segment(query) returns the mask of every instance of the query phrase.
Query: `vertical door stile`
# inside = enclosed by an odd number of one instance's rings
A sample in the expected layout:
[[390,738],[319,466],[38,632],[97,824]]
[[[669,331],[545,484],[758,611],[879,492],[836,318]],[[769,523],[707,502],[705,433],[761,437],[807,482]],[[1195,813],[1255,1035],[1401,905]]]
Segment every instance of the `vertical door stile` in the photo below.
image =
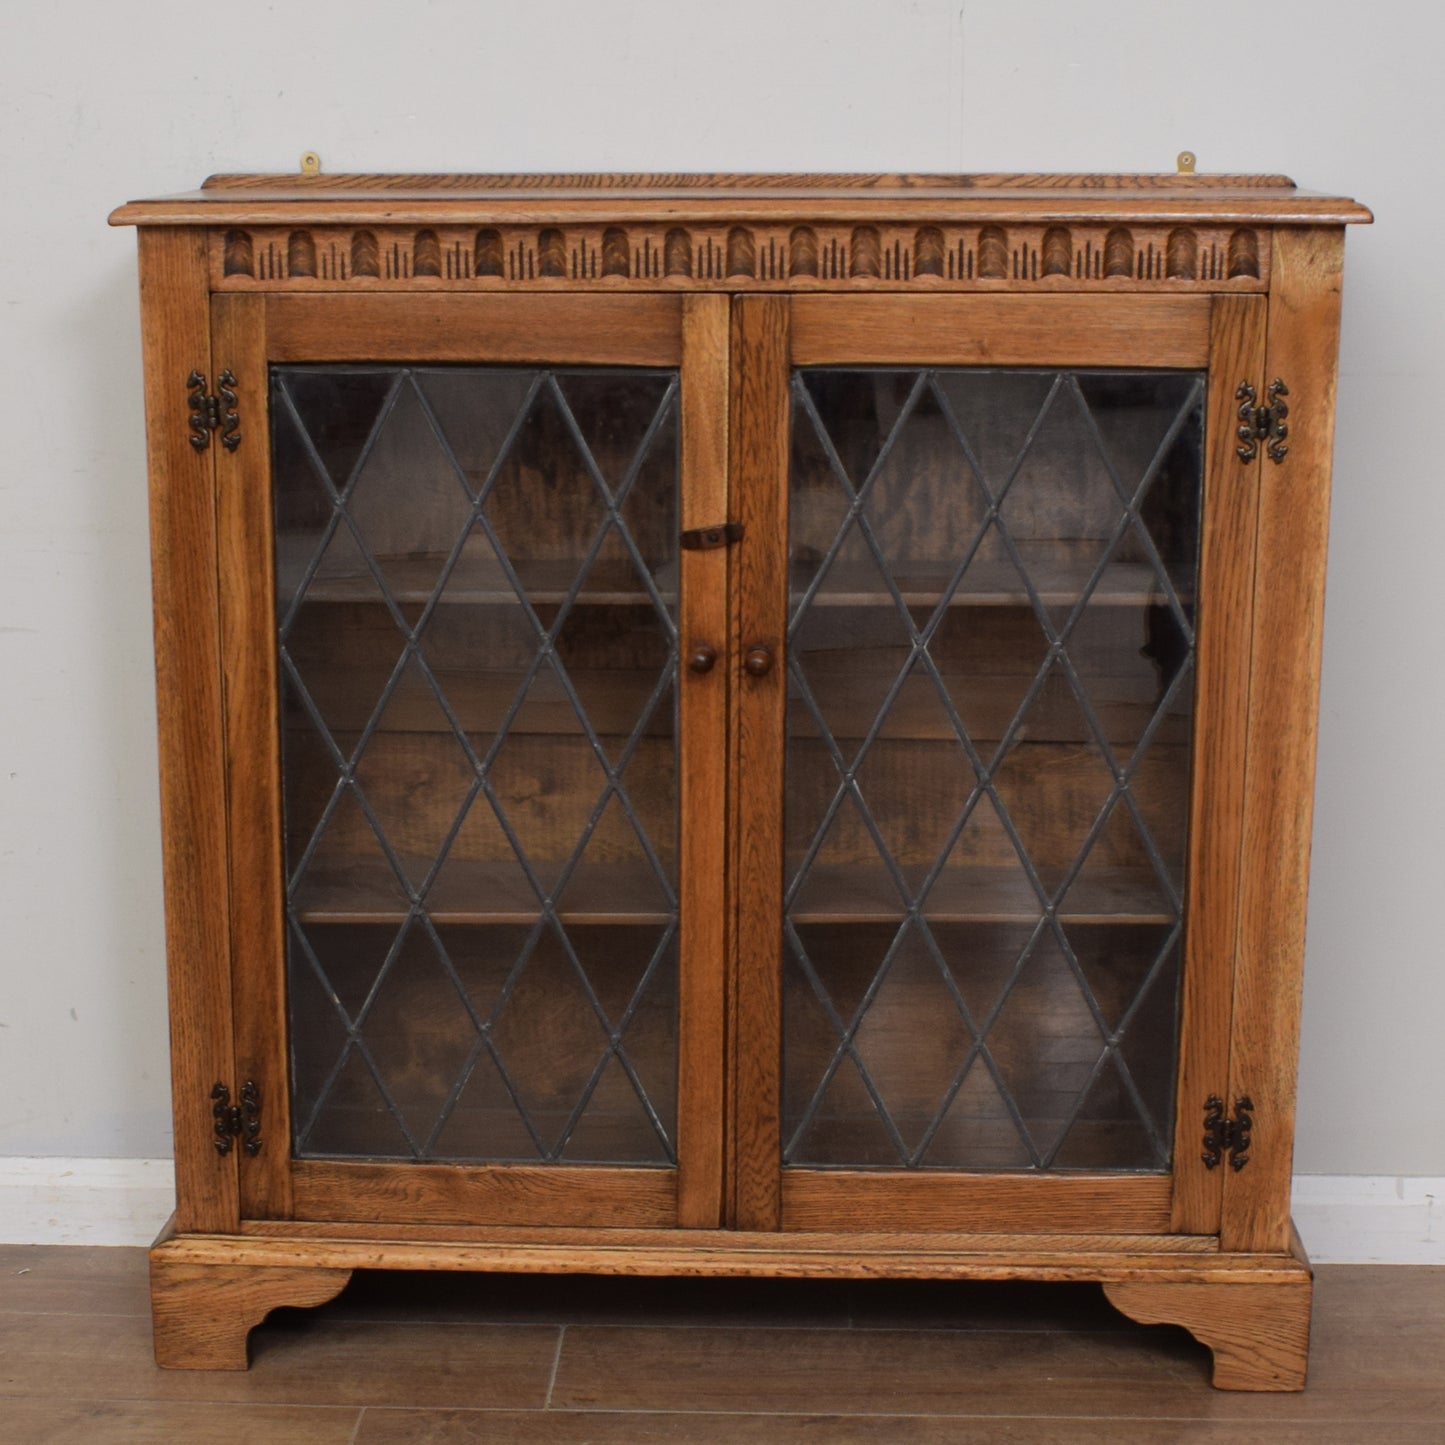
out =
[[1240,882],[1240,832],[1244,799],[1244,759],[1251,634],[1260,467],[1243,462],[1238,454],[1236,388],[1246,380],[1257,386],[1264,359],[1265,301],[1258,295],[1220,296],[1213,302],[1206,425],[1205,489],[1198,593],[1198,685],[1194,731],[1197,752],[1191,787],[1186,952],[1182,988],[1172,1229],[1180,1233],[1216,1233],[1220,1225],[1221,1171],[1205,1167],[1201,1147],[1205,1100],[1220,1091],[1227,1076],[1235,933]]
[[163,851],[177,1206],[174,1224],[178,1232],[234,1230],[238,1217],[235,1156],[218,1157],[212,1133],[209,1094],[215,1082],[230,1082],[232,1059],[229,938],[226,915],[224,748],[218,622],[214,444],[200,451],[192,445],[187,424],[187,378],[193,370],[212,370],[206,232],[188,227],[141,227],[138,238],[143,333]]
[[[687,1228],[715,1228],[722,1222],[726,1119],[725,1072],[726,973],[730,930],[727,926],[727,821],[728,701],[732,673],[728,643],[729,547],[680,550],[679,660],[680,774],[679,864],[680,898],[678,1225]],[[683,313],[681,492],[678,521],[682,531],[713,526],[729,517],[728,469],[729,300],[719,294],[687,296]]]
[[275,639],[273,521],[265,301],[264,296],[218,295],[212,301],[216,365],[234,373],[242,442],[233,451],[217,446],[221,620],[227,746],[226,750],[236,1071],[233,1094],[248,1080],[258,1085],[261,1101],[260,1151],[239,1161],[242,1217],[274,1219],[290,1216],[290,1137],[281,850],[281,796]]
[[[733,312],[731,414],[729,462],[735,516],[745,527],[736,565],[736,630],[731,658],[735,670],[734,744],[736,752],[733,826],[737,911],[730,1067],[733,1081],[733,1203],[730,1222],[743,1230],[776,1230],[781,1222],[780,1136],[782,871],[788,533],[787,472],[789,437],[789,302],[780,296],[739,296]],[[770,649],[773,665],[760,676],[742,672],[742,659],[759,645]]]

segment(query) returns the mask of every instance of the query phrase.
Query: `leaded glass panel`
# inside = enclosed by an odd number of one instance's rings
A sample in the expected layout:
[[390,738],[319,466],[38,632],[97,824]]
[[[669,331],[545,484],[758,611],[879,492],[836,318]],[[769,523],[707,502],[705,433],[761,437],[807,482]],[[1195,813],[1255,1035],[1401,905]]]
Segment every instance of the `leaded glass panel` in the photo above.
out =
[[790,483],[790,595],[784,954],[783,1158],[792,1166],[1159,1171],[1170,1167],[1190,763],[1196,577],[1201,507],[1204,376],[1180,371],[807,369],[793,378]]
[[677,1044],[676,707],[678,380],[675,371],[474,367],[274,366],[271,376],[293,1147],[299,1157],[672,1165],[675,1161]]

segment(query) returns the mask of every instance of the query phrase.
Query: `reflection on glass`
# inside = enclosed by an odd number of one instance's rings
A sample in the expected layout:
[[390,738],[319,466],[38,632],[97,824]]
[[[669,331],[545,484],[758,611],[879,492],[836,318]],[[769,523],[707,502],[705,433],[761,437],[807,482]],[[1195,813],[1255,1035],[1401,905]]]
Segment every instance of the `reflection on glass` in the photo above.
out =
[[1170,1166],[1190,751],[1196,574],[1201,497],[1203,376],[1184,372],[817,370],[795,375],[790,470],[790,605],[784,998],[784,1164],[802,1166],[1149,1171]]
[[675,1160],[677,755],[674,706],[678,449],[677,376],[672,372],[415,367],[279,366],[271,373],[294,1151],[300,1156],[667,1165]]

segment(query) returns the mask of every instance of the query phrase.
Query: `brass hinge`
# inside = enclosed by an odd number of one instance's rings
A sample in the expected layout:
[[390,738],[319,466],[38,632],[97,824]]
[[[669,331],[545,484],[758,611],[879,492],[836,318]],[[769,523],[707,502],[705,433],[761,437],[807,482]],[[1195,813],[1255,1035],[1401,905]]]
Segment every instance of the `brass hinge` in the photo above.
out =
[[228,368],[217,377],[217,395],[208,393],[206,377],[198,370],[193,370],[187,380],[189,413],[190,443],[199,452],[209,445],[211,432],[220,430],[222,445],[234,452],[241,440],[237,408],[236,379]]
[[248,1080],[242,1086],[239,1104],[232,1105],[229,1087],[218,1081],[211,1092],[214,1139],[215,1149],[222,1157],[231,1153],[235,1139],[241,1139],[246,1154],[256,1156],[261,1150],[260,1125],[260,1103],[259,1090],[253,1081]]
[[1249,1096],[1239,1096],[1235,1102],[1235,1116],[1231,1119],[1226,1117],[1224,1101],[1217,1095],[1210,1095],[1205,1104],[1205,1122],[1203,1162],[1208,1169],[1218,1168],[1225,1154],[1229,1156],[1230,1167],[1237,1172],[1249,1162],[1254,1104]]
[[1240,404],[1237,415],[1240,423],[1236,432],[1238,440],[1237,454],[1243,462],[1250,462],[1258,455],[1258,442],[1266,442],[1266,454],[1277,464],[1283,461],[1288,451],[1286,440],[1290,432],[1286,422],[1290,410],[1282,398],[1289,395],[1289,390],[1281,379],[1276,378],[1267,389],[1267,405],[1258,405],[1258,395],[1252,384],[1241,381],[1234,396]]
[[727,546],[739,542],[744,534],[743,524],[735,522],[728,522],[712,526],[692,529],[681,532],[679,540],[682,548],[690,550],[704,550]]

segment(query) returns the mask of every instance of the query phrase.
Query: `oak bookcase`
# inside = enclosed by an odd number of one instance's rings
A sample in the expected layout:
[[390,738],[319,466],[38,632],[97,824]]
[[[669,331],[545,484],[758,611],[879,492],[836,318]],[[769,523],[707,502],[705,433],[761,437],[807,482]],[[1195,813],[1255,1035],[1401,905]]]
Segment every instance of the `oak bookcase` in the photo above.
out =
[[1290,1164],[1343,232],[1369,212],[1273,176],[241,176],[114,213],[138,228],[151,486],[178,1211],[151,1254],[157,1359],[173,1367],[245,1368],[247,1332],[273,1307],[324,1302],[358,1269],[1094,1280],[1133,1319],[1182,1324],[1212,1348],[1221,1387],[1299,1389],[1306,1369],[1312,1276],[1289,1220]]

